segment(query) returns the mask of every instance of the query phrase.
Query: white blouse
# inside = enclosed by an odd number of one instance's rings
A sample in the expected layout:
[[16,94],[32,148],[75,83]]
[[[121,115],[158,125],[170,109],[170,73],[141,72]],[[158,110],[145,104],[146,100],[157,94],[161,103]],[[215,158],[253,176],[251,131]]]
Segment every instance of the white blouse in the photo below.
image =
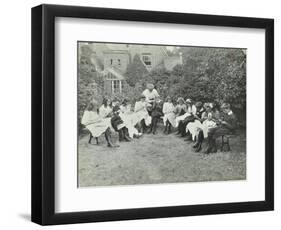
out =
[[147,89],[143,91],[143,95],[146,97],[146,101],[150,102],[151,100],[155,100],[155,98],[159,97],[159,95],[156,89],[154,89],[151,91]]
[[112,108],[109,106],[105,107],[103,104],[99,109],[99,114],[101,118],[104,118],[108,116],[108,113],[109,115],[112,111]]
[[144,110],[142,111],[147,111],[146,108],[146,102],[138,101],[135,103],[134,112],[138,112]]
[[163,110],[162,110],[164,114],[166,114],[174,112],[175,108],[176,107],[172,104],[174,103],[169,102],[165,102],[163,106]]

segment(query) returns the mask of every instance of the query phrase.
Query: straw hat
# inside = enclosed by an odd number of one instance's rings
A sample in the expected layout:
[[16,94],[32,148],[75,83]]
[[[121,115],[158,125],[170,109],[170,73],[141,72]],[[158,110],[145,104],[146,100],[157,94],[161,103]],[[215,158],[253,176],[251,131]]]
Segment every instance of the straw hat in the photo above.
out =
[[210,103],[204,103],[204,107],[205,109],[208,108],[213,108],[213,105]]
[[177,102],[178,104],[181,100],[184,104],[184,99],[181,97],[180,96],[177,100]]
[[186,99],[186,101],[184,102],[191,104],[191,102],[192,104],[191,99]]
[[230,104],[228,103],[223,103],[221,107],[221,109],[230,109]]

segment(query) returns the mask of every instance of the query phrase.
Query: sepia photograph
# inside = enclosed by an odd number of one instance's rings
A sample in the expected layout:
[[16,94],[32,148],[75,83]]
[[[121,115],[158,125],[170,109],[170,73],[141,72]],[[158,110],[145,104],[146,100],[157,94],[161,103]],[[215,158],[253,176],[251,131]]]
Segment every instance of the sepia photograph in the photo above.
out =
[[247,53],[245,48],[220,47],[205,47],[153,44],[109,43],[90,41],[77,41],[77,118],[78,187],[130,185],[138,185],[199,182],[246,180],[246,79],[246,57]]

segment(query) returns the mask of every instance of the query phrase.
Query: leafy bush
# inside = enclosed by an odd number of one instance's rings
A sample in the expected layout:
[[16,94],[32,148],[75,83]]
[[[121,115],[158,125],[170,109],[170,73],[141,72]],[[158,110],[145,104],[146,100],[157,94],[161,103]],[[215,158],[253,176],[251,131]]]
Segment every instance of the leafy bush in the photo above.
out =
[[128,66],[125,76],[127,84],[125,84],[121,94],[110,95],[106,95],[103,89],[103,79],[96,71],[94,66],[89,58],[89,49],[84,49],[84,55],[81,55],[78,73],[78,98],[79,122],[88,101],[92,97],[101,102],[103,95],[113,99],[115,96],[121,100],[127,97],[133,105],[145,88],[147,83],[153,83],[164,100],[169,94],[175,101],[178,96],[204,102],[215,101],[220,103],[225,102],[229,102],[242,123],[245,123],[246,117],[246,53],[241,49],[194,47],[182,47],[177,51],[182,53],[183,61],[183,65],[176,65],[172,71],[167,70],[162,66],[158,67],[149,72],[147,70],[140,58],[139,55],[135,55],[132,62]]

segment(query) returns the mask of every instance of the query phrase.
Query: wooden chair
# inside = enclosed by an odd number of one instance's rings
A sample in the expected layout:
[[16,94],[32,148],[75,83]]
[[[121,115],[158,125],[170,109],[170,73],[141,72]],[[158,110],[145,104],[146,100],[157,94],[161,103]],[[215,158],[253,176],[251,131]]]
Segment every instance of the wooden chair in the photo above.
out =
[[222,135],[221,149],[222,153],[225,149],[226,152],[231,151],[230,144],[229,145],[229,140],[234,137],[236,136],[233,134],[228,134],[226,135]]

